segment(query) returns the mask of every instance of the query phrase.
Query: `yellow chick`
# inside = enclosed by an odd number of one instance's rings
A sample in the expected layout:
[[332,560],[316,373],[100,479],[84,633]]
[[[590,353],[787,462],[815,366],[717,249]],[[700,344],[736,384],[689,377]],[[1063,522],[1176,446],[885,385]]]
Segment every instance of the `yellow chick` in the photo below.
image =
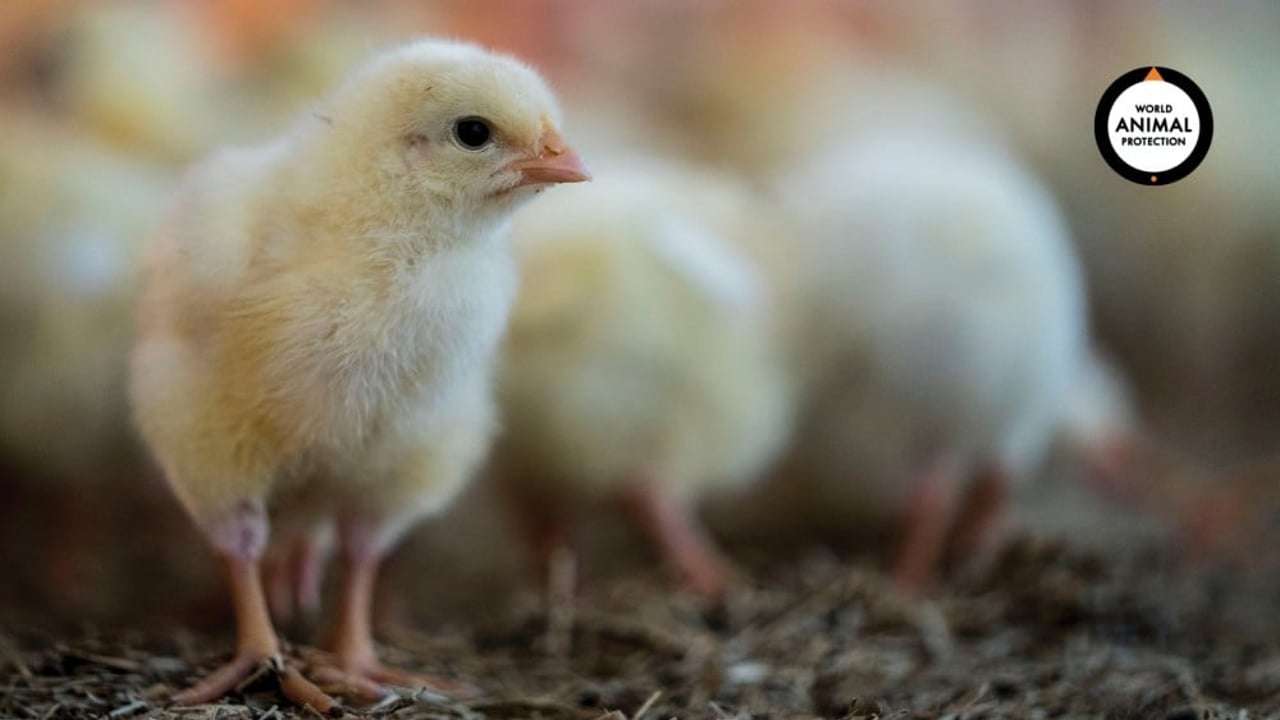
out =
[[693,516],[693,505],[713,490],[739,486],[759,475],[783,444],[790,424],[790,392],[775,338],[769,286],[744,248],[750,234],[770,232],[751,196],[726,179],[677,166],[629,160],[591,185],[568,189],[518,215],[513,237],[522,270],[522,283],[504,353],[500,387],[504,427],[496,452],[499,474],[547,561],[555,546],[563,547],[561,515],[610,501],[621,503],[698,597],[714,601],[726,590],[726,568]]
[[[443,508],[458,491],[486,449],[493,423],[489,368],[516,290],[516,274],[505,232],[512,212],[548,184],[588,180],[586,169],[556,131],[561,117],[554,95],[536,72],[515,60],[463,43],[424,39],[377,55],[343,82],[316,110],[304,112],[284,135],[263,145],[222,150],[190,170],[164,227],[148,248],[130,385],[138,423],[178,498],[226,564],[239,632],[237,657],[176,699],[196,703],[222,696],[280,651],[258,574],[273,515],[295,524],[333,522],[346,577],[332,646],[336,666],[314,676],[358,687],[410,679],[379,664],[370,635],[369,610],[379,560],[415,520]],[[288,666],[280,680],[287,697],[325,712],[335,701]]]

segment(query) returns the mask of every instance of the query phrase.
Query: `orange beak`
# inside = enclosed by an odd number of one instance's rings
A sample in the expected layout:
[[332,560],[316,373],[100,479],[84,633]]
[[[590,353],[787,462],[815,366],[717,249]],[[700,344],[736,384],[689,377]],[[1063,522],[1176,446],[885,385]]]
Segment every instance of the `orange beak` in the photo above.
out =
[[512,169],[518,170],[522,176],[518,186],[554,183],[572,183],[589,181],[591,176],[580,157],[563,140],[555,129],[548,126],[544,130],[539,143],[541,148],[537,156],[517,161],[511,164]]

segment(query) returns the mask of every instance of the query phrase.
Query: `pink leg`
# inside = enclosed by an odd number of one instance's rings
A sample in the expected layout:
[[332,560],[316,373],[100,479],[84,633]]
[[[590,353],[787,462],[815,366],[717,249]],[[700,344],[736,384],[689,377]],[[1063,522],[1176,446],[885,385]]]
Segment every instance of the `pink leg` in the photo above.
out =
[[285,541],[263,560],[263,576],[272,615],[278,623],[289,623],[294,619],[295,613],[300,612],[304,622],[311,622],[319,615],[322,604],[322,591],[325,567],[329,558],[328,536],[324,527],[312,530],[301,532]]
[[577,559],[571,546],[566,542],[550,545],[543,563],[544,568],[548,622],[547,632],[544,639],[545,649],[550,655],[563,658],[568,656],[571,646],[576,614],[578,582]]
[[917,479],[908,503],[904,525],[904,537],[893,571],[893,578],[896,584],[908,592],[918,594],[925,594],[934,583],[956,504],[957,469],[949,462],[938,462],[926,469]]
[[373,530],[348,524],[342,528],[342,561],[344,574],[337,621],[330,647],[345,669],[358,672],[377,666],[378,662],[372,636],[371,620],[373,599],[378,572],[384,551]]
[[561,657],[567,656],[571,643],[579,582],[576,557],[571,538],[559,513],[537,498],[532,498],[504,483],[501,487],[503,504],[532,552],[537,587],[544,592],[548,617],[548,626],[544,641],[546,651],[552,656]]
[[280,645],[271,622],[261,581],[259,563],[267,540],[267,519],[261,505],[247,503],[238,507],[208,527],[206,531],[215,549],[225,560],[238,632],[236,657],[213,672],[198,684],[176,695],[174,699],[177,704],[194,704],[211,702],[229,693],[266,663],[273,661],[280,675],[280,686],[287,698],[302,706],[309,706],[322,713],[330,713],[337,708],[335,701],[292,668],[279,661]]
[[567,590],[570,597],[576,594],[578,579],[575,572],[567,575],[563,571],[567,566],[576,565],[572,541],[562,520],[556,513],[544,508],[531,511],[526,518],[526,530],[535,553],[538,577],[542,588],[557,585],[561,591]]
[[287,567],[289,548],[280,548],[266,554],[261,563],[262,576],[271,616],[276,622],[286,625],[292,621],[294,613],[294,598]]
[[509,483],[504,482],[499,485],[500,500],[507,514],[531,552],[536,582],[539,588],[547,588],[555,575],[556,559],[573,555],[573,543],[563,519],[558,512],[543,501],[512,487]]
[[552,656],[567,657],[571,644],[577,606],[577,597],[580,580],[576,553],[564,524],[557,513],[536,502],[525,506],[521,514],[528,541],[534,550],[538,584],[545,593],[548,618],[548,627],[544,640],[545,650]]
[[292,583],[297,609],[302,613],[304,620],[313,621],[319,616],[322,605],[322,591],[330,550],[328,531],[325,527],[307,533],[298,539],[291,554],[289,573],[292,579]]
[[729,585],[727,565],[688,507],[676,501],[653,482],[641,481],[630,486],[622,496],[623,503],[635,518],[642,530],[680,574],[687,588],[700,599],[711,604],[721,601]]
[[976,474],[966,492],[955,521],[950,552],[952,559],[960,566],[980,564],[997,549],[1001,533],[1001,526],[1006,517],[1009,495],[1009,477],[1003,467],[995,463],[982,466]]
[[374,595],[379,567],[389,544],[385,528],[377,524],[350,520],[339,526],[339,539],[343,569],[342,587],[336,624],[328,645],[334,660],[332,667],[321,668],[316,674],[316,678],[368,699],[377,699],[387,693],[383,685],[425,689],[457,696],[468,694],[470,689],[459,683],[398,670],[384,666],[377,657],[371,626]]

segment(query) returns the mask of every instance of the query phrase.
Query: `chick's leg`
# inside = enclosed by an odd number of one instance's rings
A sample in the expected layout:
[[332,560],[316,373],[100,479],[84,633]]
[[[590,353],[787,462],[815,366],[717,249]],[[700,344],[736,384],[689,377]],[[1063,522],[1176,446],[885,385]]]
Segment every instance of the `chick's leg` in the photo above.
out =
[[278,623],[286,626],[292,621],[294,612],[294,594],[288,570],[288,561],[291,548],[282,548],[267,553],[260,563],[262,577],[271,617]]
[[[531,551],[532,571],[540,589],[550,588],[557,577],[566,574],[557,570],[575,566],[573,542],[560,511],[550,502],[534,493],[525,492],[509,482],[498,483],[498,498],[511,523]],[[568,580],[573,591],[577,589],[576,574]]]
[[279,674],[281,689],[290,700],[302,706],[309,706],[322,713],[331,713],[336,707],[334,700],[280,659],[280,644],[271,622],[261,581],[259,564],[266,545],[268,525],[265,511],[260,504],[247,503],[238,506],[206,527],[209,539],[226,564],[238,634],[236,656],[196,685],[176,695],[174,699],[179,705],[210,702],[225,695],[266,665]]
[[716,603],[723,599],[729,583],[726,563],[689,508],[652,481],[641,481],[631,485],[623,494],[623,501],[644,532],[680,574],[687,587],[692,593],[705,602]]
[[570,648],[579,586],[578,564],[572,541],[560,512],[544,499],[517,489],[509,482],[499,484],[501,503],[531,551],[537,588],[545,593],[548,626],[544,641],[545,650],[552,656],[566,657]]
[[893,579],[900,588],[911,593],[922,594],[928,591],[935,578],[942,556],[957,500],[957,468],[949,461],[939,461],[930,465],[917,478],[907,505],[902,543],[893,571]]
[[382,524],[357,521],[342,523],[339,528],[340,555],[343,568],[342,588],[336,623],[327,646],[333,657],[333,666],[320,668],[315,675],[318,680],[344,692],[372,700],[381,698],[388,692],[384,685],[431,690],[456,696],[468,692],[465,686],[438,678],[420,675],[387,667],[378,658],[372,635],[372,616],[375,587],[381,562],[396,533]]
[[263,562],[263,575],[272,616],[276,622],[288,626],[298,619],[304,626],[314,621],[320,613],[322,602],[321,591],[330,550],[330,536],[326,527],[301,532],[281,543],[280,547],[268,552]]
[[305,621],[312,621],[319,616],[322,604],[322,591],[325,575],[325,568],[330,557],[331,547],[331,540],[327,529],[319,529],[304,536],[295,547],[290,559],[289,573],[292,581],[297,609],[301,612]]
[[549,588],[549,597],[566,596],[572,597],[577,592],[576,560],[572,541],[559,513],[541,503],[530,503],[521,518],[526,536],[530,545],[534,549],[537,577],[541,588]]
[[967,491],[957,515],[949,551],[955,567],[962,569],[980,569],[998,549],[1002,534],[1009,501],[1009,479],[1007,471],[1000,464],[990,463],[981,467]]
[[548,621],[548,627],[544,640],[545,650],[552,656],[567,657],[571,644],[579,584],[576,553],[563,521],[555,510],[536,502],[527,507],[522,518],[527,537],[535,551],[539,586],[545,593]]
[[343,570],[342,587],[336,626],[329,646],[343,669],[361,673],[377,667],[379,663],[373,641],[371,624],[373,601],[377,577],[384,551],[371,529],[363,525],[347,524],[342,528],[341,543],[341,557]]

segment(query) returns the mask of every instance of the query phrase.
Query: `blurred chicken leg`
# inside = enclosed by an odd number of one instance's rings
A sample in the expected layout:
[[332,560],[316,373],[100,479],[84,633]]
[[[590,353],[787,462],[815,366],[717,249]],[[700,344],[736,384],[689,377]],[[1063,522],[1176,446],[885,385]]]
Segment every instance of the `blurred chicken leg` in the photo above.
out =
[[725,562],[692,514],[689,508],[674,500],[656,483],[639,481],[623,492],[622,501],[644,533],[672,567],[677,571],[688,590],[702,601],[713,604],[721,601],[728,586],[729,576]]

